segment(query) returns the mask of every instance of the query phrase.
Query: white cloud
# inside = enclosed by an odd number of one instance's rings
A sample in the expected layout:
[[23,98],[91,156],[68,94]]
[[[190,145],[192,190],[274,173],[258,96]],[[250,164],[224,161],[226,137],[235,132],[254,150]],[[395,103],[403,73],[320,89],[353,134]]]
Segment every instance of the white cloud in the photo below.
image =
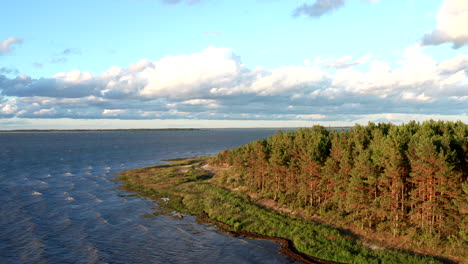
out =
[[16,99],[12,99],[2,104],[1,102],[0,105],[0,116],[7,116],[15,114],[18,110],[17,101]]
[[125,113],[127,111],[123,109],[104,109],[103,113],[102,111],[103,116],[112,117],[120,116],[121,115]]
[[147,84],[143,89],[139,91],[140,95],[146,97],[170,97],[179,98],[196,93],[201,94],[207,93],[213,87],[220,87],[228,85],[233,82],[240,73],[243,68],[238,57],[236,57],[230,49],[210,47],[201,52],[189,55],[183,55],[166,57],[159,61],[154,63],[155,68],[147,68],[141,72],[141,77],[147,80]]
[[20,44],[23,42],[22,39],[17,38],[13,37],[10,37],[0,42],[0,55],[4,55],[12,51],[12,46],[16,44]]
[[51,116],[57,113],[57,112],[54,108],[51,108],[47,109],[41,109],[37,111],[33,112],[33,115],[40,116]]
[[215,100],[205,99],[190,99],[192,100],[187,100],[182,102],[182,104],[197,105],[206,105],[216,103],[216,101]]
[[153,64],[147,59],[143,59],[134,64],[130,65],[129,69],[128,67],[129,72],[135,73],[140,72],[147,68],[152,68],[153,66]]
[[119,76],[123,73],[123,69],[119,67],[115,66],[112,66],[110,69],[102,73],[102,75],[100,77],[104,79],[108,79],[115,78]]
[[452,43],[454,48],[459,48],[468,44],[468,1],[464,0],[444,0],[439,10],[437,17],[437,27],[432,31],[424,35],[422,42],[425,45],[438,45],[444,43]]
[[314,67],[292,66],[287,67],[282,67],[274,70],[270,73],[266,73],[259,75],[252,85],[246,88],[244,92],[253,92],[260,95],[271,95],[294,92],[294,91],[302,89],[307,89],[322,82],[326,78],[326,74],[319,69]]
[[89,96],[78,98],[56,98],[52,97],[34,96],[31,97],[20,97],[17,101],[24,104],[36,104],[40,106],[53,107],[57,106],[73,108],[84,108],[89,107],[95,105],[103,105],[110,100],[104,98],[93,96]]
[[[45,116],[78,118],[127,118],[148,119],[152,118],[169,119],[173,118],[216,119],[274,119],[330,121],[348,119],[358,115],[404,113],[410,114],[419,113],[457,115],[465,114],[468,91],[468,56],[461,54],[451,59],[439,62],[427,54],[427,48],[414,44],[405,50],[397,64],[392,65],[384,61],[373,59],[368,55],[355,59],[347,55],[337,60],[317,59],[309,65],[286,66],[268,70],[260,68],[250,69],[243,65],[239,57],[229,49],[211,47],[200,52],[192,54],[166,57],[156,61],[142,60],[126,68],[113,66],[98,76],[93,76],[88,72],[75,70],[57,74],[50,78],[34,79],[23,75],[13,78],[0,75],[0,93],[16,100],[15,107],[5,105],[13,101],[1,102],[0,109],[11,116],[26,117]],[[330,64],[340,65],[344,67],[329,68]]]
[[53,78],[62,80],[68,82],[77,83],[87,81],[92,79],[93,77],[91,73],[89,72],[82,72],[78,70],[73,70],[73,71],[66,73],[62,72],[54,75]]
[[452,73],[457,72],[461,70],[468,70],[468,55],[460,54],[455,57],[455,58],[448,60],[446,60],[440,63],[439,68],[443,73]]
[[415,93],[411,92],[403,92],[402,94],[402,98],[403,100],[421,102],[431,102],[435,99],[428,96],[427,96],[423,93],[416,95]]
[[423,48],[418,45],[414,45],[408,47],[404,52],[401,60],[399,60],[397,68],[392,69],[388,63],[376,60],[372,61],[370,71],[365,72],[354,69],[345,69],[337,71],[332,85],[344,87],[348,91],[360,94],[372,94],[386,96],[389,94],[401,93],[406,89],[430,90],[443,84],[443,80],[451,77],[451,74],[445,75],[441,74],[450,62],[446,62],[444,65],[439,64],[431,57],[425,54]]

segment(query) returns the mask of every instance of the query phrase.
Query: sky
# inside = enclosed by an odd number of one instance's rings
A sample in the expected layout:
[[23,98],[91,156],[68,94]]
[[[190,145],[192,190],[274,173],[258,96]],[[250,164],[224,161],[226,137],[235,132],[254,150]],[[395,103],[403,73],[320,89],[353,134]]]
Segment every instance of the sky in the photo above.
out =
[[460,120],[468,124],[468,0],[186,0],[89,0],[73,1],[51,0],[3,0],[0,33],[0,129],[148,128],[187,127],[301,127],[317,124],[328,126],[347,126],[372,122],[404,123],[413,120]]

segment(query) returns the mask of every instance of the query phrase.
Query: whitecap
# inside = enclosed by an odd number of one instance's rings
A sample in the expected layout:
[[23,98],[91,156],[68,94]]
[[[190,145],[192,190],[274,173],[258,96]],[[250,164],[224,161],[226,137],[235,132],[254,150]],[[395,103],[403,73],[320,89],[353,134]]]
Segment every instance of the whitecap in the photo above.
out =
[[104,168],[106,171],[110,171],[111,167],[108,166]]
[[93,168],[90,164],[87,168],[88,170],[92,170]]
[[42,195],[42,193],[35,191],[31,193],[33,194],[32,195],[38,196]]
[[65,200],[72,201],[74,200],[74,198],[69,196],[65,198]]
[[69,172],[62,174],[65,176],[73,176],[73,174]]

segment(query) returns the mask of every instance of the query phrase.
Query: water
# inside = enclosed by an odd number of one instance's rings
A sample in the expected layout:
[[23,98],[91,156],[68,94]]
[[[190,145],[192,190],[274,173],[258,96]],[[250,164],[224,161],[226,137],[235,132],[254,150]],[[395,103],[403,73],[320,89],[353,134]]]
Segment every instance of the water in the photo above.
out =
[[206,263],[289,263],[293,261],[277,253],[280,245],[274,242],[232,237],[217,231],[213,226],[196,223],[193,217],[189,216],[178,220],[168,216],[143,217],[157,211],[157,203],[129,195],[118,188],[121,183],[113,181],[115,174],[124,170],[164,163],[163,159],[212,155],[224,149],[244,144],[256,139],[272,135],[275,130],[204,130],[198,131],[105,132],[87,133],[36,133],[0,134],[0,263]]

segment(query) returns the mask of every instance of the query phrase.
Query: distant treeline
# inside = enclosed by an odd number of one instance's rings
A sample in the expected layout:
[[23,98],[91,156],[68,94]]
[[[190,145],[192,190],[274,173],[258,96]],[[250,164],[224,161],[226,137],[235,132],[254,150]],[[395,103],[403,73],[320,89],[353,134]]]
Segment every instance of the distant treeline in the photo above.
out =
[[394,236],[404,235],[442,239],[450,242],[466,243],[467,234],[468,192],[468,125],[461,122],[427,121],[423,123],[411,122],[400,126],[386,123],[375,124],[370,122],[367,126],[356,125],[347,131],[330,131],[320,126],[289,132],[278,132],[273,136],[230,150],[226,150],[217,155],[212,162],[216,164],[230,166],[229,172],[223,176],[226,184],[231,187],[242,187],[263,197],[273,199],[294,209],[302,209],[310,213],[324,216],[329,215],[362,229],[383,231]]

